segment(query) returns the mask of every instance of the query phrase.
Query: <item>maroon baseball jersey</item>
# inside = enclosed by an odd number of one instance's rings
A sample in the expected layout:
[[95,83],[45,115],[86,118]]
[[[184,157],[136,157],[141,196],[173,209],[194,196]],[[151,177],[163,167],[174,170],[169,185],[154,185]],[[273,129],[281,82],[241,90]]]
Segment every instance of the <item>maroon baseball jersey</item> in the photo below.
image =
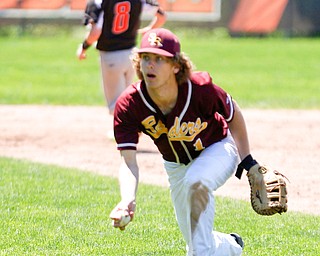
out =
[[179,86],[177,102],[172,111],[167,115],[163,115],[161,111],[148,95],[144,81],[138,82],[128,87],[119,98],[116,105],[114,116],[114,125],[115,137],[118,150],[131,149],[136,149],[139,137],[139,131],[149,135],[159,150],[165,160],[179,163],[188,164],[191,160],[195,158],[207,147],[214,143],[219,141],[227,136],[228,126],[227,122],[232,120],[234,112],[234,107],[231,97],[222,89],[213,83],[210,75],[206,72],[194,72],[188,82]]

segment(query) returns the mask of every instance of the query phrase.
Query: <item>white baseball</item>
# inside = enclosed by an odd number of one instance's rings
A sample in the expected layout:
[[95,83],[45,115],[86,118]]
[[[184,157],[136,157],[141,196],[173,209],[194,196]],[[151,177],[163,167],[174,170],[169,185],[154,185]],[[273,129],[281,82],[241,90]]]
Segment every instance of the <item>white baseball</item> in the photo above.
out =
[[131,219],[130,215],[122,215],[119,223],[119,227],[123,227],[127,225],[131,220]]

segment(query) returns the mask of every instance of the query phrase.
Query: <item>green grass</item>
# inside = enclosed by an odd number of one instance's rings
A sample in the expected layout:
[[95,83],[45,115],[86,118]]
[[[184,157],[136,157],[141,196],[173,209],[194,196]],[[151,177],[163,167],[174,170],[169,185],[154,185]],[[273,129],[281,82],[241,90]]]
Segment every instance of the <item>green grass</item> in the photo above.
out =
[[[115,179],[90,173],[48,165],[37,164],[25,161],[18,161],[7,158],[0,158],[0,214],[0,255],[115,255],[185,255],[185,245],[177,226],[175,220],[168,189],[159,187],[141,184],[138,192],[137,209],[135,220],[122,232],[111,227],[108,215],[119,199],[118,183]],[[289,212],[282,215],[267,217],[258,216],[252,209],[248,202],[218,197],[216,204],[217,209],[215,226],[218,231],[229,233],[235,231],[242,235],[246,243],[244,255],[268,256],[273,255],[300,255],[316,256],[320,250],[319,239],[320,231],[317,225],[320,221],[320,217],[293,212]]]
[[200,70],[206,69],[210,71],[213,76],[215,82],[223,87],[233,95],[240,103],[246,107],[271,108],[320,108],[320,90],[318,85],[320,84],[320,64],[318,56],[320,56],[320,39],[285,39],[281,38],[259,39],[228,39],[207,41],[202,38],[194,42],[187,43],[186,46],[190,53],[190,56]]
[[[182,50],[188,54],[198,69],[209,71],[213,77],[215,83],[227,90],[244,108],[289,108],[316,109],[320,108],[320,64],[319,60],[320,52],[320,38],[283,38],[279,37],[259,38],[230,38],[222,33],[176,28],[172,30],[180,37],[182,44]],[[71,105],[104,105],[104,101],[101,87],[99,57],[98,52],[92,47],[88,52],[88,59],[81,62],[76,59],[75,52],[77,47],[86,33],[84,29],[69,29],[67,33],[59,33],[42,36],[36,35],[27,35],[19,37],[11,36],[0,36],[1,53],[0,58],[0,104],[48,104]]]
[[81,62],[77,60],[75,52],[79,42],[73,38],[63,37],[40,37],[0,38],[0,43],[2,50],[0,61],[0,82],[1,86],[0,93],[0,104],[49,104],[72,105],[98,105],[104,102],[100,83],[99,60],[97,52],[93,49],[89,53],[88,60]]
[[[108,215],[120,198],[117,180],[73,169],[68,169],[50,165],[43,165],[0,157],[0,255],[130,255],[185,255],[185,245],[175,220],[168,189],[141,184],[139,189],[137,202],[138,206],[135,219],[124,232],[112,228]],[[320,109],[320,64],[319,60],[320,52],[319,38],[308,39],[304,38],[230,38],[222,33],[175,29],[182,41],[182,50],[188,54],[199,70],[206,70],[211,73],[215,82],[229,92],[244,107],[267,108],[295,108]],[[9,36],[0,29],[0,104],[102,105],[104,101],[100,84],[99,56],[96,50],[90,48],[88,59],[80,63],[75,56],[76,47],[83,40],[84,30],[65,30],[69,33],[59,33],[54,29],[42,27],[39,35]],[[217,210],[215,224],[216,230],[227,233],[236,232],[242,235],[246,245],[243,255],[267,256],[271,255],[298,256],[316,256],[320,250],[319,241],[320,231],[318,227],[320,216],[289,212],[281,216],[263,217],[255,213],[248,202],[218,197],[216,204]]]
[[1,199],[0,240],[0,255],[140,255],[140,251],[148,255],[174,255],[178,251],[183,252],[184,245],[176,226],[172,208],[169,201],[169,195],[167,190],[149,186],[142,186],[140,191],[139,204],[135,220],[128,228],[126,232],[121,232],[117,229],[112,228],[108,215],[119,200],[118,185],[115,179],[69,169],[60,168],[53,166],[39,165],[28,162],[16,161],[0,157],[0,195]]

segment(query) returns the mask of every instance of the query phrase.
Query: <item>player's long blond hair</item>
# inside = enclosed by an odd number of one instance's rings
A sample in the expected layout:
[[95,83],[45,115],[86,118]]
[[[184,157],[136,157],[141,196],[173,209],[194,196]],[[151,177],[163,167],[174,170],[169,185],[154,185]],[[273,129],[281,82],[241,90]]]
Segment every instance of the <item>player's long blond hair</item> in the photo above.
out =
[[[194,69],[194,66],[190,59],[186,55],[186,54],[182,52],[177,54],[176,55],[176,56],[172,58],[167,57],[170,60],[179,67],[179,71],[176,75],[176,79],[178,84],[180,85],[186,82],[189,78],[193,69]],[[132,62],[136,73],[138,78],[143,81],[143,76],[141,71],[140,70],[140,54],[134,51],[131,57]]]

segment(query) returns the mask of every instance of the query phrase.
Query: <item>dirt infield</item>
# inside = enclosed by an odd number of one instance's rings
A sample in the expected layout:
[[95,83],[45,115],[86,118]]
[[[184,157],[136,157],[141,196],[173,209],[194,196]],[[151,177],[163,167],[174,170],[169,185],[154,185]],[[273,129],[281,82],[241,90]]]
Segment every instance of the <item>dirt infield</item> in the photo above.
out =
[[[120,159],[115,142],[106,137],[107,132],[112,126],[112,118],[107,114],[107,110],[102,107],[72,107],[50,106],[12,106],[0,105],[0,156],[26,159],[37,162],[54,164],[67,167],[73,167],[83,170],[116,177]],[[258,110],[246,109],[242,111],[246,119],[251,143],[252,153],[257,160],[283,172],[291,180],[288,184],[289,200],[289,210],[315,214],[320,214],[320,157],[320,110],[303,111],[299,110]],[[166,175],[162,167],[162,159],[150,139],[143,135],[140,140],[138,155],[138,161],[141,167],[141,182],[164,186],[168,186]],[[221,188],[217,191],[217,195],[249,200],[249,188],[247,180],[245,176],[239,181],[234,176]]]

